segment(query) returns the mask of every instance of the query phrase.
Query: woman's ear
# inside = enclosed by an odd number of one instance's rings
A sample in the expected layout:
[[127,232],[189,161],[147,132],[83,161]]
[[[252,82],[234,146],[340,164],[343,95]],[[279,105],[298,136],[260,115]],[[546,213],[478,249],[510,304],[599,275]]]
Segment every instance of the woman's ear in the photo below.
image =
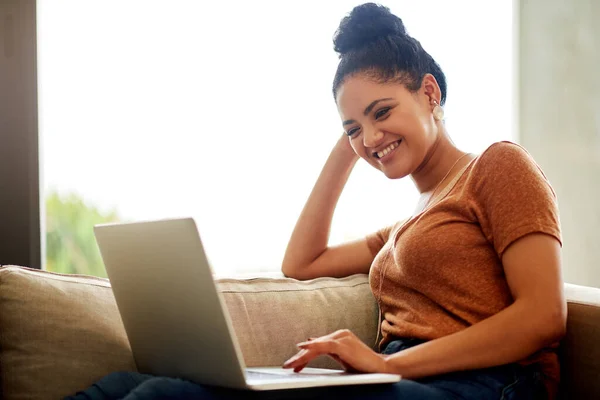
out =
[[426,73],[423,78],[420,91],[428,98],[428,103],[433,105],[434,101],[441,105],[441,91],[436,79],[432,74]]

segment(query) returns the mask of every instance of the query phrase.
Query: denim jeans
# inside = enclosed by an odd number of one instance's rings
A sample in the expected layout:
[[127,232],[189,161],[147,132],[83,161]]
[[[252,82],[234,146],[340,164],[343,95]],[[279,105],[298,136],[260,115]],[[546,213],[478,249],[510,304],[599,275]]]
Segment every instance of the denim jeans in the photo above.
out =
[[[230,389],[197,384],[175,378],[157,377],[131,372],[118,372],[108,375],[86,390],[66,398],[66,400],[128,400],[237,399],[260,400],[283,399],[418,399],[426,400],[457,399],[502,399],[506,400],[529,399],[542,399],[546,397],[540,373],[536,366],[523,367],[517,364],[509,364],[504,366],[468,371],[456,372],[415,380],[404,379],[397,383],[391,384],[359,385],[326,387],[286,390],[262,391],[258,392]],[[389,342],[382,354],[392,354],[420,344],[422,341],[414,339],[400,339]]]

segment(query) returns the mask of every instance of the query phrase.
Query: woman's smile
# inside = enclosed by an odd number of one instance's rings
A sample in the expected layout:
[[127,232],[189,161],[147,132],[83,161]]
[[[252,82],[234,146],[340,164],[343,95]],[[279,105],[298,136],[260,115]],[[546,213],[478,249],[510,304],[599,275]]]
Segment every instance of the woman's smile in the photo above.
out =
[[393,142],[384,148],[380,150],[373,153],[373,157],[379,161],[380,163],[385,164],[392,160],[393,156],[396,152],[396,151],[403,141],[404,140],[400,139],[394,142]]

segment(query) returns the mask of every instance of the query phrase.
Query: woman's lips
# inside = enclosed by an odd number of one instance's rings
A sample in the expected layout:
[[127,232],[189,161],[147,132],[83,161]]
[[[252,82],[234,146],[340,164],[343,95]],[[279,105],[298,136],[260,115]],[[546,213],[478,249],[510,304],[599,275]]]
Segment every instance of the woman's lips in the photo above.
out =
[[401,139],[396,142],[393,143],[397,143],[397,146],[386,154],[380,158],[376,157],[378,156],[376,154],[375,157],[379,162],[384,163],[388,162],[390,160],[397,150],[401,145],[403,141],[402,139]]

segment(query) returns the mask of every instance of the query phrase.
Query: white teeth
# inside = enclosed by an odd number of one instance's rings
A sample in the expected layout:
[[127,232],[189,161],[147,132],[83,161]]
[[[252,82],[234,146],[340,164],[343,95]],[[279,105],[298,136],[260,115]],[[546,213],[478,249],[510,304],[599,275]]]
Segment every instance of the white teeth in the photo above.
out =
[[399,146],[400,142],[401,141],[397,141],[389,145],[389,146],[382,150],[376,153],[378,158],[381,158],[388,154],[393,150]]

